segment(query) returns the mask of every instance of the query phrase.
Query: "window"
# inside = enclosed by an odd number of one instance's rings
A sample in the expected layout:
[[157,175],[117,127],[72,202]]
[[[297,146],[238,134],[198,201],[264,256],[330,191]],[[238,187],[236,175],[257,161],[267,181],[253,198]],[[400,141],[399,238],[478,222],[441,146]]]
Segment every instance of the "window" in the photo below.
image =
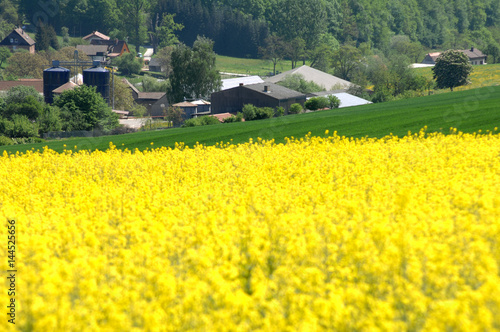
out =
[[10,42],[11,44],[14,43],[14,39],[12,38],[10,38]]

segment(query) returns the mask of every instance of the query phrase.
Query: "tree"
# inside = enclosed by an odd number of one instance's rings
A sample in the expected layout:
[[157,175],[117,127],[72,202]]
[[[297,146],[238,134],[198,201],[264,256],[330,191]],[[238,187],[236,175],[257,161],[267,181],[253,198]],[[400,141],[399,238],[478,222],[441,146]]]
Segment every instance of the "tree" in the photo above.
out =
[[276,66],[279,61],[283,59],[285,52],[285,46],[282,38],[273,34],[268,36],[265,40],[265,47],[259,48],[259,52],[264,59],[270,60],[273,64],[273,75],[276,75]]
[[343,79],[351,81],[352,77],[351,76],[360,64],[361,57],[361,53],[358,49],[353,46],[349,45],[343,45],[340,49],[335,52],[333,58],[333,66],[335,69],[335,75]]
[[11,52],[10,51],[7,47],[3,46],[1,47],[0,48],[0,67],[3,65],[4,61],[5,61],[11,56]]
[[172,125],[175,127],[180,125],[184,119],[185,112],[184,112],[182,108],[170,106],[164,112],[165,116],[168,121],[172,122]]
[[288,75],[280,82],[278,84],[287,88],[306,94],[314,92],[325,91],[325,88],[320,86],[314,82],[305,80],[303,75],[299,74],[291,74],[293,75]]
[[436,80],[437,88],[449,88],[452,92],[454,87],[465,85],[469,83],[468,78],[473,69],[471,64],[469,62],[469,58],[462,52],[453,50],[449,50],[444,52],[437,58],[435,66],[432,68],[433,72],[433,78]]
[[118,126],[118,116],[112,112],[110,108],[102,97],[100,93],[96,92],[96,88],[83,85],[72,90],[65,91],[54,101],[54,105],[61,109],[61,117],[63,121],[63,130],[71,131],[76,130],[88,130],[99,129],[108,132]]
[[164,71],[165,75],[169,77],[172,71],[171,62],[172,53],[174,49],[174,46],[169,46],[162,48],[156,53],[156,57],[159,59],[160,65]]
[[154,43],[155,49],[157,45],[161,48],[174,45],[179,43],[178,37],[176,36],[175,32],[183,29],[184,25],[179,23],[175,23],[174,20],[175,14],[170,14],[164,13],[159,27],[156,28],[156,33],[154,34],[156,43]]
[[144,0],[130,0],[121,2],[119,7],[121,11],[123,21],[125,26],[124,27],[128,37],[129,37],[128,41],[136,46],[136,53],[139,53],[141,44],[146,41],[147,37],[146,15],[145,13],[148,8],[148,1]]
[[286,55],[291,61],[292,69],[293,69],[297,66],[297,62],[302,58],[304,65],[305,63],[306,51],[306,46],[305,42],[302,38],[298,37],[295,38],[286,44],[285,42],[285,51]]
[[47,65],[47,63],[43,56],[37,53],[32,54],[25,52],[16,53],[16,57],[10,57],[7,61],[8,65],[5,71],[7,75],[11,75],[20,78],[42,78],[44,65]]
[[485,51],[489,58],[488,59],[488,63],[492,64],[497,63],[500,58],[500,46],[498,43],[494,42],[489,44],[488,45]]
[[125,83],[121,80],[115,77],[114,84],[114,88],[110,88],[110,99],[112,101],[114,96],[114,109],[119,110],[131,110],[134,105],[134,101],[130,87]]
[[134,54],[130,53],[127,53],[119,57],[116,57],[113,61],[113,65],[118,67],[122,75],[126,75],[139,74],[142,68],[143,64],[141,59],[136,58]]
[[178,45],[172,53],[172,74],[170,77],[170,85],[167,91],[168,98],[170,103],[175,103],[187,99],[207,98],[212,92],[220,90],[222,83],[220,75],[215,66],[216,56],[213,50],[213,41],[203,37],[198,37],[194,44],[192,49],[183,44]]

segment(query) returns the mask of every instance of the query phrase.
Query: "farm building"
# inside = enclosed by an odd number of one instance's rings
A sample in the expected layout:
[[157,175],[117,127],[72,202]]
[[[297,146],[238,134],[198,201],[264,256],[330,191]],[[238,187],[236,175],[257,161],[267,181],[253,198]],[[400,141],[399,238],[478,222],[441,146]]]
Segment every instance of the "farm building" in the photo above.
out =
[[307,81],[311,81],[322,87],[327,90],[346,89],[350,87],[352,83],[337,77],[305,65],[265,79],[265,82],[276,83],[280,82],[286,78],[287,76],[296,74],[300,75]]
[[128,80],[124,79],[122,81],[127,84],[132,91],[132,95],[136,103],[140,105],[145,106],[149,115],[154,116],[164,116],[164,111],[168,106],[168,102],[167,97],[165,92],[141,92],[132,84]]
[[0,81],[0,92],[7,91],[16,86],[30,86],[34,88],[41,94],[43,94],[43,80],[41,79],[20,79],[16,81]]
[[172,107],[174,107],[182,109],[184,111],[184,115],[183,116],[184,120],[189,119],[196,116],[194,115],[197,113],[197,109],[198,105],[195,104],[187,101],[185,101],[183,102],[177,103],[172,105]]
[[229,113],[235,113],[241,111],[245,104],[251,104],[258,107],[271,107],[273,108],[282,107],[287,111],[291,104],[298,103],[303,106],[306,100],[306,95],[273,83],[260,83],[247,85],[241,84],[236,87],[221,91],[212,93],[211,97],[212,109],[212,114]]
[[130,53],[130,51],[128,45],[125,41],[116,39],[110,39],[106,40],[98,39],[94,39],[91,41],[91,45],[103,45],[107,47],[107,53],[108,57],[113,58],[120,56],[124,53]]
[[[472,49],[460,50],[459,51],[467,55],[471,64],[474,65],[485,65],[486,63],[487,56],[481,51],[472,47],[470,48]],[[435,65],[437,59],[442,52],[435,52],[433,53],[428,53],[422,62],[422,64]]]
[[14,51],[23,49],[28,51],[33,54],[35,53],[35,42],[28,34],[24,32],[24,30],[20,28],[16,28],[9,34],[0,42],[0,46],[5,46],[9,48],[12,52]]
[[110,40],[110,37],[101,33],[97,31],[95,31],[90,34],[83,37],[82,39],[90,42],[91,43],[95,40]]
[[161,64],[160,60],[157,58],[152,58],[149,62],[149,71],[152,72],[163,72],[164,70],[163,66]]

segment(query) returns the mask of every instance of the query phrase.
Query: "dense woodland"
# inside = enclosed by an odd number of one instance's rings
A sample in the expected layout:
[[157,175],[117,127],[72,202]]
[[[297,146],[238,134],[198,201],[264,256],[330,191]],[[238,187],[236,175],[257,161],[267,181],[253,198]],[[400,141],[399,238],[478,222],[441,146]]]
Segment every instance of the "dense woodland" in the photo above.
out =
[[199,34],[214,40],[214,48],[217,53],[230,56],[249,57],[259,57],[259,48],[269,34],[275,34],[288,41],[300,38],[309,50],[325,37],[341,44],[349,43],[385,52],[391,46],[391,38],[397,35],[403,35],[429,49],[465,48],[473,45],[483,49],[500,41],[500,0],[444,0],[440,1],[422,0],[252,0],[127,0],[60,0],[50,1],[28,0],[0,0],[0,38],[15,25],[24,25],[33,32],[38,22],[53,26],[59,35],[65,27],[71,36],[82,36],[96,30],[117,38],[127,38],[130,43],[136,45],[158,42],[157,35],[163,28],[170,28],[173,23],[183,25],[176,33],[180,41],[191,46]]

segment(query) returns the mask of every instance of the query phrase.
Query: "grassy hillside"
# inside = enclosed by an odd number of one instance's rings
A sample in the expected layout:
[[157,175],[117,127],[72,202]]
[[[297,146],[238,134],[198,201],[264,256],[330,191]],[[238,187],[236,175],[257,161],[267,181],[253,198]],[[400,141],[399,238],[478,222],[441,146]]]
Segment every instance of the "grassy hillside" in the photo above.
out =
[[464,132],[471,132],[491,130],[500,126],[500,86],[434,95],[421,98],[317,112],[243,123],[234,123],[200,127],[180,128],[149,132],[142,132],[123,135],[92,138],[79,138],[46,142],[37,144],[0,147],[0,154],[4,151],[11,152],[42,149],[46,146],[60,152],[65,149],[93,149],[106,150],[112,141],[118,148],[141,149],[164,146],[174,147],[176,142],[183,142],[191,147],[198,142],[209,145],[224,142],[242,143],[252,138],[274,139],[279,143],[285,142],[285,137],[301,137],[310,132],[314,135],[324,135],[325,130],[337,131],[339,135],[354,137],[382,137],[391,133],[400,136],[406,135],[408,131],[416,132],[426,125],[429,132],[449,132],[450,127],[455,127]]
[[[490,64],[486,65],[479,65],[473,66],[473,71],[470,76],[471,84],[465,86],[457,87],[453,90],[458,91],[462,91],[474,89],[487,86],[495,86],[500,84],[500,64]],[[414,69],[417,73],[426,77],[427,78],[432,79],[432,70],[431,66],[426,68],[422,68]]]

